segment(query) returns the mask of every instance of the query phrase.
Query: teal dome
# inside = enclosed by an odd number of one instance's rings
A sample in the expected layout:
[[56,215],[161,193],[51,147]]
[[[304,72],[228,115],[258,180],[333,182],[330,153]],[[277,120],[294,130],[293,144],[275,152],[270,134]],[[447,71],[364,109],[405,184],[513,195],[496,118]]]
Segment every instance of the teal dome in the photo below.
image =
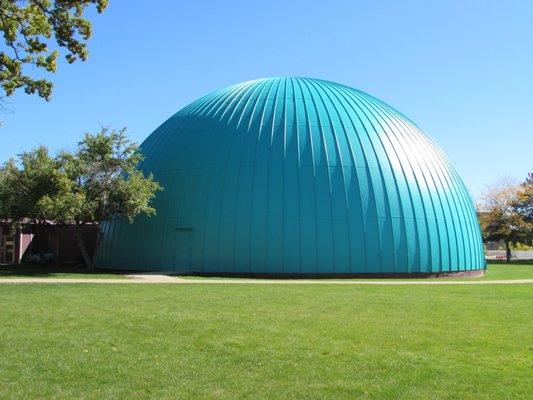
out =
[[356,89],[323,80],[303,78],[270,78],[245,82],[211,93],[180,110],[152,133],[140,147],[145,158],[141,165],[143,171],[154,175],[164,188],[154,200],[157,216],[137,218],[133,224],[119,220],[105,221],[97,258],[98,267],[134,270],[171,270],[187,273],[223,274],[375,274],[452,272],[483,269],[485,264],[480,232],[474,207],[464,184],[444,154],[413,122],[385,103]]

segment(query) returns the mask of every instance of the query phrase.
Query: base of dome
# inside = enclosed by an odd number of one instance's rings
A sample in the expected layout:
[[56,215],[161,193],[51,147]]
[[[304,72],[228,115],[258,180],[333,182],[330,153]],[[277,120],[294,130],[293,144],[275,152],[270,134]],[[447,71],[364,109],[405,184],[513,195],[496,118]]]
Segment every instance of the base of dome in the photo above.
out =
[[368,278],[391,279],[406,279],[439,278],[477,278],[485,275],[486,269],[473,270],[431,273],[376,273],[251,273],[229,272],[215,272],[211,273],[207,272],[199,273],[176,273],[176,275],[181,275],[205,277],[222,277],[245,278],[291,279],[347,279],[351,278],[362,279]]

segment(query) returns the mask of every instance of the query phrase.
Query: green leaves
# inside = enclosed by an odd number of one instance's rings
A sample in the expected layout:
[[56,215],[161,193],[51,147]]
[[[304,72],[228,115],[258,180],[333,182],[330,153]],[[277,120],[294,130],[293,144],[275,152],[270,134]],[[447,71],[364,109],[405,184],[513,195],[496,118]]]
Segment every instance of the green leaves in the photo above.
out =
[[48,218],[45,210],[41,208],[39,203],[45,196],[52,197],[65,190],[68,183],[63,173],[59,171],[57,162],[49,154],[47,149],[41,146],[31,151],[20,154],[17,160],[11,159],[0,170],[0,218],[8,219],[19,222],[25,219],[36,220],[44,220]]
[[0,51],[0,85],[7,96],[12,95],[17,89],[22,88],[28,94],[36,94],[49,101],[52,92],[53,84],[47,79],[30,76],[25,70],[25,65],[32,65],[47,72],[52,73],[56,71],[59,50],[50,48],[54,40],[56,45],[66,50],[65,58],[70,64],[79,59],[85,61],[88,56],[86,42],[92,35],[91,23],[82,16],[87,6],[94,5],[99,13],[103,12],[108,4],[108,0],[0,0],[0,30],[3,35],[6,51]]
[[156,193],[161,188],[151,175],[145,176],[137,167],[142,158],[136,145],[127,139],[125,129],[117,130],[103,129],[96,134],[86,134],[75,155],[70,155],[65,153],[61,155],[62,170],[66,173],[73,185],[71,192],[80,196],[78,202],[80,204],[73,218],[81,223],[96,222],[115,217],[122,217],[131,221],[138,215],[142,213],[151,215],[154,211],[150,204]]
[[482,197],[482,204],[480,205],[479,218],[484,241],[497,241],[502,240],[513,244],[521,243],[527,245],[533,244],[533,176],[531,173],[526,180],[520,185],[515,185],[509,182],[499,182],[498,184],[488,188]]
[[20,154],[17,159],[9,160],[0,170],[0,217],[17,221],[29,219],[39,222],[54,221],[58,223],[73,223],[80,225],[99,222],[103,220],[118,217],[132,221],[140,214],[152,215],[156,212],[150,204],[157,192],[162,189],[151,175],[145,176],[137,167],[142,158],[137,146],[127,139],[125,129],[119,130],[103,129],[95,134],[87,134],[80,143],[76,152],[62,152],[53,158],[45,147],[39,147],[31,151]]

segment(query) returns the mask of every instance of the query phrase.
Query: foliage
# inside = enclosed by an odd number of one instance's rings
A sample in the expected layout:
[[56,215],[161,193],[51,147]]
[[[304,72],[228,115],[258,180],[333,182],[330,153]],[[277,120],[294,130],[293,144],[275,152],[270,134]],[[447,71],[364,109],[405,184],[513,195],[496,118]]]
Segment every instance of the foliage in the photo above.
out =
[[46,213],[42,208],[42,200],[47,196],[56,194],[64,190],[68,184],[63,173],[59,169],[58,161],[51,157],[47,149],[41,146],[31,151],[20,154],[18,160],[12,159],[6,162],[0,170],[0,218],[10,220],[18,224],[27,219],[34,223],[46,223]]
[[44,196],[41,203],[41,207],[51,219],[67,223],[86,224],[117,217],[125,218],[131,221],[140,214],[152,215],[156,212],[149,204],[160,187],[151,174],[147,178],[137,167],[143,156],[137,151],[137,145],[128,141],[124,129],[118,131],[114,130],[103,129],[95,135],[86,134],[84,140],[79,143],[79,148],[76,153],[62,152],[58,157],[59,170],[66,176],[69,183],[68,190],[59,192],[55,195]]
[[63,152],[52,158],[44,146],[20,155],[18,160],[9,160],[0,171],[0,217],[7,218],[20,223],[27,218],[35,222],[44,223],[52,221],[57,224],[72,224],[76,226],[77,241],[87,266],[92,266],[92,255],[88,253],[81,234],[81,227],[88,224],[96,224],[103,220],[114,218],[125,218],[131,222],[140,214],[152,215],[156,212],[150,204],[156,193],[161,188],[152,175],[146,176],[137,168],[142,157],[137,149],[137,145],[127,139],[125,129],[117,130],[103,129],[96,134],[86,134],[84,139],[80,142],[76,152]]
[[61,48],[65,49],[65,57],[69,64],[78,60],[85,61],[88,56],[86,42],[92,35],[91,24],[83,15],[88,6],[94,5],[99,13],[103,12],[109,0],[0,0],[0,29],[3,33],[6,51],[0,51],[0,84],[7,96],[12,95],[18,88],[23,88],[26,93],[35,94],[47,100],[51,97],[53,83],[44,78],[32,77],[28,70],[33,71],[38,70],[54,73],[57,68],[57,61]]
[[532,201],[533,185],[527,181],[520,185],[516,185],[508,180],[501,180],[494,185],[488,187],[481,198],[481,202],[478,206],[478,213],[484,241],[504,241],[509,257],[510,247],[511,244],[519,244],[530,245],[533,239]]
[[524,234],[523,244],[533,244],[533,173],[529,173],[527,178],[520,186],[516,198],[512,203],[512,208],[515,213],[521,214]]

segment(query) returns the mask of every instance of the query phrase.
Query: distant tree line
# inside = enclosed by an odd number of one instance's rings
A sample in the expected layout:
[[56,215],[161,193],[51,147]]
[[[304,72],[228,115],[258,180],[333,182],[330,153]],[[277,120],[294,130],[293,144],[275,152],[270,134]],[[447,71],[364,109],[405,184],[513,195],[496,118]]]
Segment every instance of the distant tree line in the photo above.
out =
[[525,181],[520,184],[515,184],[509,180],[501,180],[496,184],[488,187],[482,195],[478,204],[478,214],[484,242],[503,241],[505,245],[507,260],[510,261],[511,255],[511,246],[522,245],[530,246],[533,245],[533,173],[529,173]]
[[102,221],[114,218],[121,218],[133,221],[139,214],[152,215],[156,210],[149,204],[161,188],[150,173],[147,177],[137,167],[142,158],[137,146],[126,138],[125,129],[117,130],[102,129],[97,134],[87,134],[79,143],[76,151],[63,151],[53,156],[46,147],[42,146],[21,154],[5,163],[0,169],[0,219],[8,220],[16,227],[29,221],[38,228],[47,225],[73,225],[76,241],[87,267],[93,268],[94,255],[90,253],[82,235],[83,227],[89,224],[98,226]]

